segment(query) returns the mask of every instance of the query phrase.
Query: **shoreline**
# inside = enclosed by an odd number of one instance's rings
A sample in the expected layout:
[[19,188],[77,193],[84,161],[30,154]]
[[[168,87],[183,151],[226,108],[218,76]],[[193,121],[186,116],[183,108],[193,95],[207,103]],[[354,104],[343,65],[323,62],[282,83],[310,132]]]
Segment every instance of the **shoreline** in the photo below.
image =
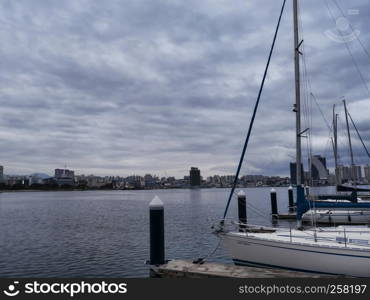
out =
[[[232,187],[208,187],[192,188],[188,187],[180,188],[176,187],[174,188],[158,188],[136,189],[52,189],[48,190],[44,189],[18,189],[0,190],[0,195],[1,193],[30,192],[68,192],[101,191],[139,191],[162,190],[191,190],[216,189],[229,189]],[[250,189],[271,188],[287,188],[290,186],[276,186],[270,185],[272,186],[252,186],[236,187],[239,189]],[[336,187],[331,185],[327,185],[323,186],[319,186],[314,188],[331,187]]]

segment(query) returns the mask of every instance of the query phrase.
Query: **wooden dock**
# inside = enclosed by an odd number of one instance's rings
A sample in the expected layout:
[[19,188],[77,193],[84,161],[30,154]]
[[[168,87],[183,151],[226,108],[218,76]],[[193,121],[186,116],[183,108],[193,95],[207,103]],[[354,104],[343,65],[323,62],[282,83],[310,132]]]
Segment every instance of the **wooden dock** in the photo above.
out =
[[165,264],[158,266],[151,266],[151,277],[168,278],[298,278],[323,278],[321,277],[333,278],[334,276],[291,271],[288,271],[279,269],[238,266],[231,264],[225,264],[206,262],[202,264],[197,264],[187,260],[171,260]]

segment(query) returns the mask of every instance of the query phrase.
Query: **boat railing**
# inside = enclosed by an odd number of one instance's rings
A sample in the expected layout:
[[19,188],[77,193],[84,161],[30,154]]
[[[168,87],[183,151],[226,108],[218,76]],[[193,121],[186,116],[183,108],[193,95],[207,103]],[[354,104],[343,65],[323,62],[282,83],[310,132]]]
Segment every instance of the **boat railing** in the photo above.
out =
[[[340,244],[344,244],[345,248],[353,246],[359,246],[363,247],[370,248],[370,239],[362,239],[361,236],[362,233],[367,233],[367,237],[370,230],[362,230],[364,231],[356,230],[349,230],[345,227],[337,227],[336,229],[330,228],[326,230],[322,228],[313,228],[309,230],[311,231],[305,230],[300,230],[301,233],[306,234],[307,239],[311,239],[315,242],[326,242]],[[294,238],[294,233],[292,236],[292,229],[290,228],[290,240],[292,243],[292,238]],[[328,234],[332,234],[329,237]]]
[[297,243],[301,239],[311,240],[315,242],[327,242],[331,244],[344,244],[345,248],[353,246],[359,246],[367,248],[370,248],[370,239],[360,238],[363,233],[370,234],[370,228],[366,227],[353,227],[349,228],[344,226],[340,226],[335,228],[330,227],[326,228],[318,228],[302,229],[298,230],[295,226],[290,225],[290,228],[271,227],[263,225],[249,224],[241,223],[231,219],[227,219],[222,222],[222,225],[215,226],[215,232],[237,232],[244,233],[247,235],[254,233],[275,233],[279,236],[289,238],[289,243]]

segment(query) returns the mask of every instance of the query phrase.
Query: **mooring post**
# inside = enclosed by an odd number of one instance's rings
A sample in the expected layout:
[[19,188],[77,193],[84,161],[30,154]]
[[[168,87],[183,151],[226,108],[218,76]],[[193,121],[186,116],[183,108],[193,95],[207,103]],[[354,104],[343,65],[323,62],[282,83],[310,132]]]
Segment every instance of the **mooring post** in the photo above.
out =
[[155,196],[149,205],[150,215],[150,265],[160,265],[165,263],[165,251],[164,228],[164,207],[163,203],[158,196]]
[[239,191],[237,195],[238,203],[238,207],[239,225],[239,231],[241,232],[245,231],[247,220],[247,215],[246,200],[246,196],[245,192],[241,190],[242,191]]
[[273,188],[272,188],[270,193],[271,205],[271,211],[272,217],[277,217],[278,215],[277,201],[277,197],[276,190]]
[[289,212],[293,212],[294,210],[294,202],[293,187],[291,186],[289,186],[288,191],[289,208]]

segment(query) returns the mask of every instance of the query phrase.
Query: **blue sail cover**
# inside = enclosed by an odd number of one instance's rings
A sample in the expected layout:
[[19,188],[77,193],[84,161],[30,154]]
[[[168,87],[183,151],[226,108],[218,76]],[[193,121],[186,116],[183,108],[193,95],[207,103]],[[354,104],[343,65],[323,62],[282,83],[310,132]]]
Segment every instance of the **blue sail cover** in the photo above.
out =
[[370,209],[370,202],[347,202],[341,201],[343,202],[331,201],[318,201],[310,200],[306,199],[304,192],[304,188],[301,186],[297,186],[297,209],[296,216],[297,220],[301,220],[304,213],[308,211],[311,207],[320,208],[325,208],[329,209],[342,208],[352,209],[356,208],[359,209],[363,208],[366,209]]
[[307,211],[308,211],[310,206],[308,201],[306,200],[304,192],[304,188],[302,186],[298,185],[297,188],[297,209],[296,216],[297,220],[301,220],[302,219],[302,215]]

